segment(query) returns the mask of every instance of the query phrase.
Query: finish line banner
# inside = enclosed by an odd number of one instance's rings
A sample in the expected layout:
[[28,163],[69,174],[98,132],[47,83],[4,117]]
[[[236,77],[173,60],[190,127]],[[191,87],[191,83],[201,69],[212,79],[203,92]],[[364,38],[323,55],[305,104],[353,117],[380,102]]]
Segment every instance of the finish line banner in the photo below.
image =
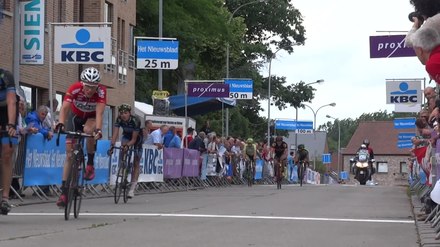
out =
[[404,43],[406,35],[386,35],[384,36],[370,36],[370,58],[380,58],[403,57],[409,57],[416,56],[415,52],[414,52],[413,48],[405,47]]

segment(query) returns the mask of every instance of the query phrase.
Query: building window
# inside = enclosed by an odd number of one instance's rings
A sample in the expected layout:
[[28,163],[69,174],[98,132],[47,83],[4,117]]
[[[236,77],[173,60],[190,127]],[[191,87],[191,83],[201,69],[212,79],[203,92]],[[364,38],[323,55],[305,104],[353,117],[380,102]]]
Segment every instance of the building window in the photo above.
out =
[[377,162],[377,172],[380,173],[388,173],[388,163],[386,162]]
[[406,162],[400,162],[400,173],[403,174],[408,174],[408,166]]

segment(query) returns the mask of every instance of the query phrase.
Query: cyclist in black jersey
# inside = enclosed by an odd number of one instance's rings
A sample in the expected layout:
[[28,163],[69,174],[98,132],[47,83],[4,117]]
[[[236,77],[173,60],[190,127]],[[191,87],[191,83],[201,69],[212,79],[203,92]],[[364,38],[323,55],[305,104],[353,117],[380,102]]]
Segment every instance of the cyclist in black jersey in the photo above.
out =
[[0,136],[0,148],[2,153],[0,163],[2,186],[2,195],[0,199],[0,214],[7,215],[11,208],[9,201],[9,192],[12,179],[13,163],[13,156],[14,148],[18,142],[18,138],[10,138],[16,136],[16,131],[18,111],[17,102],[16,89],[14,79],[12,73],[6,70],[0,69],[0,129],[2,132]]
[[[286,165],[287,161],[288,151],[288,147],[287,143],[283,141],[283,137],[281,136],[277,136],[274,143],[272,143],[272,149],[275,154],[274,161],[275,159],[275,165],[276,165],[281,162],[282,166],[281,167],[281,171],[279,172],[283,173],[284,171],[284,166]],[[275,171],[277,170],[276,168]]]
[[129,146],[134,146],[136,151],[134,153],[134,163],[133,170],[131,178],[131,186],[128,195],[129,199],[130,198],[134,197],[134,191],[136,187],[139,174],[140,160],[142,153],[142,135],[140,134],[141,130],[141,123],[140,119],[136,116],[131,114],[131,106],[128,104],[121,104],[118,108],[119,115],[116,120],[113,129],[113,133],[111,141],[111,146],[110,150],[112,150],[118,138],[119,132],[119,128],[123,128],[122,129],[121,147],[128,149]]

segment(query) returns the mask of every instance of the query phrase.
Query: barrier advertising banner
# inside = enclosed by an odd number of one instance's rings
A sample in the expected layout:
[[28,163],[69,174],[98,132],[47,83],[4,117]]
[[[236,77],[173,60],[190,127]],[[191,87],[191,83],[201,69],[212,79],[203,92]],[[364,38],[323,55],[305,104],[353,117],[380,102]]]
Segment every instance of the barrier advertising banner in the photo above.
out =
[[140,173],[139,177],[138,182],[163,182],[163,149],[157,149],[157,147],[153,145],[147,145],[143,144],[142,156],[140,162]]
[[[66,156],[65,142],[66,136],[61,134],[60,139],[60,145],[57,146],[55,137],[49,141],[45,139],[41,134],[27,135],[25,165],[23,182],[24,186],[51,185],[57,185],[61,184],[64,163]],[[108,182],[109,168],[109,158],[107,155],[107,151],[110,146],[110,141],[106,140],[101,140],[97,142],[97,149],[95,153],[94,165],[95,167],[95,178],[91,181],[87,181],[87,184],[102,184]],[[85,162],[87,162],[87,154],[85,157]]]
[[163,149],[164,169],[163,174],[164,178],[179,178],[182,176],[183,158],[183,149],[175,148],[165,148]]
[[198,177],[199,175],[199,168],[200,152],[197,150],[188,149],[184,149],[183,154],[184,165],[183,167],[182,176],[187,177]]

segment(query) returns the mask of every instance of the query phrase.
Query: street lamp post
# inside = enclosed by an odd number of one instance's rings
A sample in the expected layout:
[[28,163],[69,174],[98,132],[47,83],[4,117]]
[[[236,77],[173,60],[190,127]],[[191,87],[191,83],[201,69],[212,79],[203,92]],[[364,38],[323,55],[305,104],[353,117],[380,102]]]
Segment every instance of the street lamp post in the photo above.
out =
[[[306,86],[314,84],[319,84],[324,82],[324,79],[321,79],[317,80],[317,81],[305,84],[305,86]],[[299,108],[295,107],[296,114],[295,119],[296,122],[298,122],[298,109]],[[297,147],[297,137],[298,135],[295,131],[295,150]]]
[[[316,111],[311,107],[308,105],[304,104],[304,106],[308,107],[313,112],[314,118],[313,126],[314,134],[314,141],[316,141],[316,132],[315,134],[316,128],[316,118],[318,111],[324,107],[328,106],[332,106],[332,107],[336,106],[336,103],[331,103],[319,107]],[[316,151],[316,147],[315,145],[314,155],[313,168],[316,169],[316,157],[317,153]]]
[[341,150],[340,145],[341,141],[340,143],[340,133],[341,135],[340,127],[340,123],[339,119],[333,117],[329,115],[326,115],[327,118],[329,118],[333,119],[338,122],[338,156],[337,154],[338,160],[338,168],[337,166],[338,174],[338,179],[340,175],[340,161],[341,163],[340,154]]
[[314,131],[316,131],[316,119],[318,111],[324,107],[329,106],[335,107],[336,105],[336,103],[329,103],[331,104],[327,104],[320,107],[315,111],[311,106],[304,104],[304,106],[308,107],[312,112],[314,116],[314,120],[313,127]]
[[277,52],[284,48],[279,48],[273,53],[269,59],[268,85],[268,114],[267,133],[267,145],[270,146],[270,120],[271,122],[270,113],[270,108],[271,100],[270,102],[271,94],[271,89],[270,91],[271,83],[271,66],[272,60],[275,56]]
[[[243,7],[248,5],[269,1],[267,0],[254,0],[256,1],[249,2],[241,5],[236,8],[232,13],[227,23],[228,25],[229,26],[236,12]],[[226,79],[230,78],[229,77],[229,63],[230,51],[230,47],[229,42],[227,42],[226,47]],[[229,108],[226,108],[226,132],[226,136],[229,136]],[[223,130],[223,117],[222,115],[222,130]],[[222,109],[223,107],[223,102],[222,104]],[[222,131],[222,135],[223,135],[223,131]]]

